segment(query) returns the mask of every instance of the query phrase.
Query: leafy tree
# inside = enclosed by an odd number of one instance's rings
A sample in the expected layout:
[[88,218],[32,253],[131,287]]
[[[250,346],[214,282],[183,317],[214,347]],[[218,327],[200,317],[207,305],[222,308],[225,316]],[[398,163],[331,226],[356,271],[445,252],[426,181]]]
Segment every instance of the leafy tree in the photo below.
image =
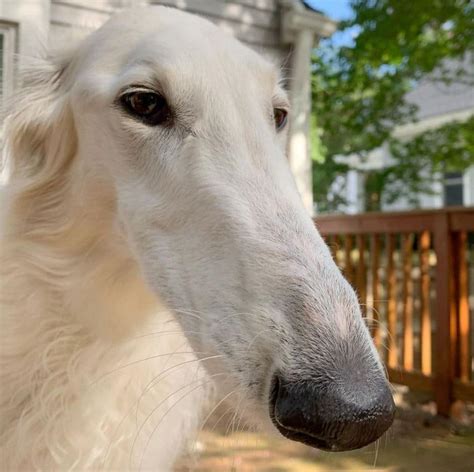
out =
[[432,182],[444,171],[462,171],[474,163],[473,141],[474,129],[473,118],[463,123],[450,123],[438,129],[425,132],[408,142],[397,141],[393,136],[394,127],[414,121],[417,107],[406,102],[406,95],[424,77],[447,84],[459,82],[470,86],[474,85],[472,73],[474,53],[474,1],[463,0],[351,0],[353,18],[339,24],[339,33],[355,35],[351,44],[340,44],[340,34],[323,42],[314,54],[312,87],[313,101],[313,113],[318,122],[318,129],[313,129],[313,177],[315,198],[321,211],[333,210],[342,203],[341,195],[331,195],[329,190],[350,167],[340,156],[355,154],[363,162],[371,151],[385,143],[389,145],[393,158],[392,164],[384,169],[370,171],[365,176],[366,210],[378,210],[383,202],[394,202],[402,195],[412,195],[412,205],[417,205],[416,194],[430,191]]

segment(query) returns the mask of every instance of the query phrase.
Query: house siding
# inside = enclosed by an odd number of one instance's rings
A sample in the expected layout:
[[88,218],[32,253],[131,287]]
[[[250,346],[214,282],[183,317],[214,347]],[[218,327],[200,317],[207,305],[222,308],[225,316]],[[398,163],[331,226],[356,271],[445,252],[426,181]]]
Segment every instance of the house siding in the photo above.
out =
[[[474,95],[471,84],[454,81],[448,84],[436,79],[437,71],[421,80],[416,87],[405,96],[407,102],[417,106],[416,121],[402,126],[395,130],[394,136],[403,140],[412,139],[420,133],[430,130],[451,122],[466,119],[474,114]],[[433,182],[431,186],[432,194],[417,194],[419,208],[440,208],[452,203],[467,205],[474,205],[474,166],[472,166],[456,179],[443,183]],[[387,145],[370,152],[367,158],[362,162],[357,157],[350,164],[358,166],[360,173],[370,169],[378,169],[394,164]],[[346,199],[350,204],[340,210],[350,213],[357,213],[364,210],[363,205],[364,197],[361,183],[355,191],[352,185],[346,184]],[[444,65],[447,70],[455,71],[462,68],[467,72],[467,77],[472,76],[473,55],[468,55],[461,61],[451,61]],[[411,209],[412,205],[409,199],[402,196],[394,203],[382,205],[382,211],[402,211]],[[346,183],[354,178],[351,172],[346,175]],[[449,194],[457,196],[450,200]]]
[[469,79],[474,73],[474,54],[468,54],[461,60],[452,60],[448,61],[444,64],[444,68],[452,73],[448,74],[455,78],[457,69],[465,70],[466,76],[460,83],[455,80],[451,83],[446,84],[439,80],[435,80],[438,74],[434,73],[421,81],[415,89],[407,94],[406,98],[408,102],[418,107],[417,120],[423,120],[438,116],[453,114],[468,110],[474,110],[474,94]]
[[280,35],[280,22],[281,8],[277,0],[235,0],[231,1],[219,0],[152,0],[148,2],[141,0],[51,0],[50,29],[50,44],[54,46],[81,38],[99,27],[116,11],[126,7],[150,4],[170,6],[203,16],[258,51],[268,54],[276,60],[282,62],[286,59],[289,53],[289,46],[281,44]]
[[53,47],[62,46],[66,44],[71,40],[79,40],[102,25],[117,10],[122,7],[122,2],[114,0],[51,0],[49,44]]

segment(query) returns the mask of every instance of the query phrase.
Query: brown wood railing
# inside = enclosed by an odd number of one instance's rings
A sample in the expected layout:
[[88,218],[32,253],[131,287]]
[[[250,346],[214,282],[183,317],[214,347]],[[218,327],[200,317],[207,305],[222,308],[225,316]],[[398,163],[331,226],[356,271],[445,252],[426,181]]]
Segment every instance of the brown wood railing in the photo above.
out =
[[376,344],[386,363],[391,381],[406,385],[414,390],[430,393],[436,402],[439,414],[448,416],[453,400],[474,401],[474,364],[472,355],[474,302],[474,208],[455,208],[450,209],[396,213],[374,213],[349,216],[341,215],[316,217],[316,225],[326,240],[338,265],[357,291]]

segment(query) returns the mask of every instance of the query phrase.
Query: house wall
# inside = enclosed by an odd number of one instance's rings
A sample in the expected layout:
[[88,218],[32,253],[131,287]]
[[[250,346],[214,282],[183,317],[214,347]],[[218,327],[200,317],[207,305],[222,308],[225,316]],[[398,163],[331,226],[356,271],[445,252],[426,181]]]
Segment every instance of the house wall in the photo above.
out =
[[472,90],[472,85],[468,79],[474,72],[472,69],[474,62],[472,55],[466,55],[463,60],[453,60],[447,61],[444,65],[450,75],[455,78],[456,69],[462,69],[469,74],[466,80],[457,83],[455,79],[452,83],[446,84],[437,78],[438,74],[434,73],[421,81],[415,89],[407,94],[406,98],[407,102],[418,106],[417,120],[424,121],[437,117],[441,117],[445,115],[454,119],[456,115],[462,112],[470,112],[471,115],[474,110],[474,94]]
[[33,2],[11,1],[4,1],[0,0],[0,22],[6,25],[10,25],[14,31],[15,41],[15,50],[20,64],[27,58],[35,55],[39,49],[46,45],[49,27],[50,9],[50,0],[36,0]]
[[[438,80],[433,80],[437,76],[430,76],[419,82],[416,88],[406,95],[407,102],[418,107],[416,121],[396,128],[393,133],[394,137],[403,141],[412,139],[419,134],[426,131],[435,129],[448,123],[456,121],[464,121],[474,114],[474,94],[470,85],[456,82],[445,84]],[[393,161],[387,146],[383,146],[369,153],[368,158],[362,161],[356,156],[341,156],[339,160],[349,164],[362,172],[371,169],[379,169],[391,164]],[[347,173],[344,196],[349,204],[340,210],[347,213],[357,213],[363,211],[363,192],[362,179],[356,177],[357,171]],[[434,182],[431,189],[433,194],[426,194],[418,195],[419,204],[420,208],[440,208],[444,206],[444,196],[445,190],[440,182]],[[462,183],[463,205],[474,205],[474,166],[471,166],[458,181]],[[410,199],[402,196],[395,203],[383,205],[383,211],[394,211],[407,210],[411,208]],[[472,67],[472,57],[468,56],[461,62],[450,61],[447,66],[455,72],[460,66],[469,72]],[[333,188],[340,187],[339,181]]]
[[51,47],[63,47],[71,41],[76,41],[81,39],[94,30],[98,28],[117,10],[124,7],[124,1],[120,0],[51,0],[51,11],[50,24],[49,43]]
[[144,0],[51,0],[51,13],[50,44],[54,46],[66,42],[79,39],[100,26],[116,11],[121,8],[151,4],[158,4],[182,9],[205,17],[260,52],[269,55],[282,64],[289,54],[289,46],[281,44],[280,36],[280,8],[278,0],[235,0],[231,1],[215,0],[152,0],[148,2]]

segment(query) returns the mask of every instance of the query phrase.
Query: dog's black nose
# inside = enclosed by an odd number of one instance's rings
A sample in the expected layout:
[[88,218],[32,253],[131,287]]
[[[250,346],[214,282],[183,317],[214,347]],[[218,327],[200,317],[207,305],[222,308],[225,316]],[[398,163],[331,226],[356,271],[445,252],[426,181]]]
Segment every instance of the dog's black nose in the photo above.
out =
[[274,376],[270,398],[270,415],[274,424],[285,437],[325,450],[334,451],[345,451],[360,448],[376,440],[391,426],[394,417],[395,407],[388,383],[381,374],[376,380],[367,380],[366,376],[349,375],[343,382],[331,380],[310,380],[287,382],[280,376]]

